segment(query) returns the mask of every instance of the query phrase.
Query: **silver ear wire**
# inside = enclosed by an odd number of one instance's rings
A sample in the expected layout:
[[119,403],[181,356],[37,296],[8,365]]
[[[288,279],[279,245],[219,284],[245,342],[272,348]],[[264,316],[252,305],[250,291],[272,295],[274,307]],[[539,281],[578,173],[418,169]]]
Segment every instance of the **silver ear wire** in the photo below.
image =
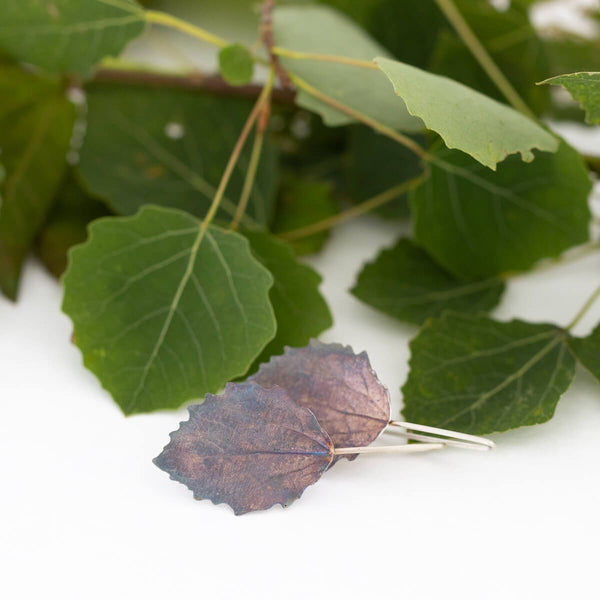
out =
[[495,443],[486,438],[439,428],[411,423],[391,420],[389,426],[405,430],[396,432],[409,440],[430,443],[441,443],[447,446],[455,447],[472,450],[485,451],[495,449]]
[[442,449],[445,447],[445,443],[424,443],[420,444],[411,444],[380,446],[372,446],[337,448],[334,449],[334,455],[365,454],[405,453],[407,454],[412,453],[426,452],[428,451]]

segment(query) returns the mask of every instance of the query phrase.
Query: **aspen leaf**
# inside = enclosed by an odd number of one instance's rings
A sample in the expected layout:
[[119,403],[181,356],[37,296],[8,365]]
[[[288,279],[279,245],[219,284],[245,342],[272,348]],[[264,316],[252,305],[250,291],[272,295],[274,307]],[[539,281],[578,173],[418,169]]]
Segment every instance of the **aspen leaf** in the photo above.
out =
[[561,85],[568,90],[572,97],[581,104],[586,113],[586,122],[592,124],[600,124],[600,72],[579,72],[553,77],[542,82],[537,85],[548,84]]
[[[283,356],[273,357],[270,362],[262,365],[257,373],[249,378],[263,387],[277,386],[285,390],[296,403],[310,409],[338,447],[351,447],[366,446],[376,439],[389,422],[390,414],[390,402],[387,388],[381,384],[371,366],[366,351],[356,355],[350,347],[339,344],[325,344],[313,339],[308,346],[301,348],[287,348]],[[357,455],[346,455],[351,458]]]
[[154,461],[157,466],[168,473],[172,479],[183,483],[193,492],[196,499],[209,499],[215,504],[226,503],[239,515],[252,511],[267,509],[278,503],[285,507],[300,496],[307,487],[316,482],[331,463],[333,456],[333,444],[311,411],[296,404],[284,390],[276,387],[266,390],[255,383],[228,383],[222,396],[207,395],[203,404],[189,407],[190,420],[181,423],[179,429],[171,434],[171,441]]
[[458,82],[385,57],[378,57],[375,61],[393,85],[396,93],[404,102],[410,114],[421,118],[426,127],[438,133],[444,141],[448,148],[461,150],[492,170],[510,154],[520,153],[523,161],[530,162],[534,159],[533,149],[556,153],[559,143],[554,136],[532,120],[513,109]]
[[142,33],[146,24],[144,11],[135,0],[2,0],[0,7],[0,47],[16,59],[41,67],[49,71],[88,74],[94,65],[104,57],[118,55],[129,41]]
[[552,418],[559,398],[568,388],[574,376],[575,360],[567,344],[567,333],[553,325],[528,323],[523,321],[499,322],[486,317],[447,312],[439,318],[427,321],[411,344],[410,373],[402,389],[404,397],[403,413],[406,419],[414,422],[476,434],[485,434],[545,422]]
[[90,226],[88,242],[71,249],[69,266],[64,278],[65,289],[63,309],[73,321],[76,343],[82,351],[84,362],[112,395],[125,414],[177,407],[184,402],[218,390],[228,381],[245,373],[252,362],[275,333],[276,325],[268,295],[273,280],[270,274],[252,255],[247,241],[239,234],[214,226],[204,227],[195,217],[177,210],[148,206],[132,217],[109,217],[97,220]]

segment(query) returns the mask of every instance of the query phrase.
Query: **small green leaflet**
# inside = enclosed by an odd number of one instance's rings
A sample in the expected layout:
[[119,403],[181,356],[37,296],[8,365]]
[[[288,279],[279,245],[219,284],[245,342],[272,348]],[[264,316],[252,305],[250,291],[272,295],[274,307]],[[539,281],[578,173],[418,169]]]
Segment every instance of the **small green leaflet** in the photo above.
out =
[[142,33],[146,24],[144,10],[133,0],[2,0],[0,7],[0,48],[20,61],[30,63],[52,72],[76,73],[82,75],[88,74],[96,63],[106,56],[117,56],[129,41]]
[[[411,132],[422,130],[424,126],[420,120],[410,116],[402,102],[395,98],[385,78],[375,70],[349,65],[313,60],[301,60],[293,58],[280,57],[281,64],[288,70],[333,99],[394,129]],[[325,6],[282,6],[275,10],[273,16],[273,33],[276,46],[299,52],[333,55],[369,61],[378,56],[391,56],[365,32],[342,13]],[[303,108],[321,114],[326,124],[333,126],[345,125],[354,122],[352,118],[300,89],[295,102]]]
[[223,48],[219,53],[219,68],[222,76],[230,85],[243,85],[248,83],[252,80],[254,68],[254,62],[252,57],[244,45],[235,43]]
[[333,324],[331,314],[326,302],[319,292],[318,288],[321,281],[320,275],[312,268],[299,262],[289,247],[268,233],[249,231],[243,231],[244,236],[248,239],[253,254],[273,276],[274,282],[269,294],[277,322],[277,333],[262,352],[248,372],[253,373],[261,363],[266,362],[274,355],[282,354],[285,346],[299,347],[307,345],[310,339],[317,336]]
[[580,155],[562,141],[557,153],[540,153],[532,163],[524,163],[515,156],[509,157],[494,172],[484,168],[463,153],[442,149],[435,151],[430,176],[414,193],[411,202],[416,241],[442,266],[456,275],[472,279],[485,278],[513,271],[525,271],[542,258],[555,257],[568,248],[586,242],[589,236],[590,211],[587,204],[592,183]]
[[550,84],[561,85],[568,90],[572,97],[580,103],[586,112],[586,122],[590,124],[600,124],[600,72],[579,72],[553,77],[541,82],[537,85],[546,84]]
[[85,366],[94,372],[125,414],[179,407],[183,402],[218,390],[227,382],[243,374],[275,333],[276,325],[268,294],[273,282],[271,275],[252,255],[247,240],[238,234],[215,226],[205,227],[193,216],[177,210],[148,206],[132,217],[110,217],[97,220],[90,226],[88,241],[70,251],[70,263],[64,278],[63,310],[73,320],[75,341],[82,352]]
[[411,344],[410,373],[402,389],[404,397],[403,416],[409,421],[476,434],[485,434],[545,422],[552,418],[559,398],[568,388],[574,376],[575,360],[568,346],[566,332],[550,324],[534,324],[516,320],[504,323],[485,317],[446,312],[440,318],[427,321]]
[[391,81],[397,94],[405,103],[410,113],[422,119],[426,127],[438,133],[449,148],[456,148],[470,155],[484,165],[495,171],[497,164],[511,154],[520,153],[523,160],[529,162],[534,159],[533,148],[554,153],[558,148],[558,140],[541,126],[513,109],[455,81],[442,76],[432,74],[412,66],[386,58],[377,58],[375,62]]
[[34,242],[35,237],[47,216],[66,169],[66,158],[75,117],[74,107],[67,99],[63,88],[60,84],[39,78],[15,66],[0,62],[0,147],[6,175],[0,187],[0,290],[11,299],[16,299],[22,262]]
[[[271,229],[274,233],[281,234],[301,228],[331,217],[339,212],[339,208],[332,194],[332,186],[329,182],[311,180],[298,177],[287,173],[283,179],[276,210]],[[318,252],[324,245],[329,235],[327,230],[291,241],[290,245],[297,255]]]
[[569,343],[573,352],[578,359],[592,374],[600,383],[600,324],[587,336],[582,338],[576,337],[571,337]]
[[[252,106],[251,100],[217,97],[184,91],[111,84],[95,84],[88,87],[88,121],[79,170],[82,180],[92,194],[104,200],[116,213],[124,215],[134,214],[143,204],[155,204],[184,210],[199,217],[205,216],[233,148]],[[277,156],[270,143],[265,140],[248,211],[250,223],[266,224],[271,218],[277,182]],[[251,144],[247,144],[239,159],[217,218],[231,219],[240,196],[250,156]]]
[[430,317],[438,316],[445,310],[449,309],[469,313],[487,312],[496,306],[501,297],[505,287],[501,278],[495,277],[482,280],[466,281],[460,280],[437,265],[428,254],[409,240],[402,237],[393,248],[383,250],[374,261],[364,266],[352,291],[353,295],[382,312],[403,321],[420,324]]

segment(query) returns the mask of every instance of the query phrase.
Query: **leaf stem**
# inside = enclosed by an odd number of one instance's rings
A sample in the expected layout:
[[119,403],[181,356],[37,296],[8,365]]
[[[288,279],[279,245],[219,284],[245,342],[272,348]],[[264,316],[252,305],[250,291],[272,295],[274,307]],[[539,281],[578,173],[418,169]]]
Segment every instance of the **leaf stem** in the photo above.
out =
[[299,60],[310,60],[336,63],[377,70],[381,70],[374,62],[347,57],[334,55],[315,53],[310,53],[295,51],[280,47],[275,46],[271,48],[273,54]]
[[260,106],[261,110],[257,117],[258,121],[257,128],[249,164],[239,202],[233,219],[230,225],[231,229],[237,229],[246,209],[254,183],[257,170],[262,150],[265,132],[267,127],[270,114],[270,96],[274,81],[274,70],[272,67],[269,72],[269,76],[263,91],[266,95],[264,100]]
[[535,120],[536,117],[511,84],[497,65],[461,14],[452,0],[435,0],[436,3],[467,47],[483,69],[497,87],[513,107],[523,114]]
[[270,89],[270,85],[265,85],[243,127],[239,137],[233,149],[210,207],[202,223],[203,230],[211,223],[215,216],[222,200],[227,186],[245,143],[252,128],[263,108],[264,103],[268,100]]
[[228,46],[229,42],[205,30],[186,21],[161,11],[149,10],[145,10],[145,20],[149,23],[162,25],[174,29],[191,36],[204,41],[221,48]]
[[318,90],[307,82],[293,74],[288,73],[290,80],[300,89],[358,121],[363,123],[375,130],[403,145],[424,160],[430,160],[431,157],[424,148],[410,138],[360,112],[353,109]]
[[590,296],[583,305],[569,324],[564,328],[568,331],[571,331],[581,320],[585,315],[591,307],[600,296],[600,284]]
[[329,229],[334,226],[349,220],[385,204],[393,200],[408,191],[415,188],[423,182],[427,176],[423,174],[393,187],[351,208],[326,219],[317,222],[294,230],[278,233],[278,237],[288,241],[296,240]]

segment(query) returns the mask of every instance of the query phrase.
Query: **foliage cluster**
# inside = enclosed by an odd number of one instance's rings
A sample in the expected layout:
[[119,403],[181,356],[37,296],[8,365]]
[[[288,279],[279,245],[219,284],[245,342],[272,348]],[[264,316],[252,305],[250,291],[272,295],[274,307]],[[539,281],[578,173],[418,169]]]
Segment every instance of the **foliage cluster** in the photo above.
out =
[[[256,43],[233,42],[176,16],[183,0],[169,0],[166,13],[132,0],[2,0],[0,12],[0,288],[9,299],[16,299],[23,260],[33,249],[54,275],[64,275],[64,311],[70,316],[85,363],[126,414],[170,408],[222,389],[226,382],[248,376],[285,346],[303,346],[333,323],[319,288],[320,276],[297,257],[321,249],[332,226],[371,210],[382,219],[411,219],[413,233],[363,266],[351,293],[374,308],[420,327],[411,345],[410,374],[403,388],[406,418],[423,423],[483,434],[549,420],[579,361],[600,380],[600,327],[583,339],[569,333],[599,293],[599,289],[567,328],[516,321],[504,324],[485,315],[498,304],[509,278],[578,245],[591,252],[598,244],[589,241],[593,159],[581,155],[544,125],[541,118],[584,120],[575,103],[565,104],[550,84],[562,84],[584,108],[587,124],[600,124],[600,39],[585,39],[563,31],[540,32],[530,23],[531,0],[513,0],[501,11],[486,0],[360,1],[323,0],[316,4],[265,1],[258,15],[245,0],[235,8],[254,17]],[[116,58],[136,38],[165,27],[212,46],[221,75],[162,70]],[[599,12],[588,15],[600,27]]]

